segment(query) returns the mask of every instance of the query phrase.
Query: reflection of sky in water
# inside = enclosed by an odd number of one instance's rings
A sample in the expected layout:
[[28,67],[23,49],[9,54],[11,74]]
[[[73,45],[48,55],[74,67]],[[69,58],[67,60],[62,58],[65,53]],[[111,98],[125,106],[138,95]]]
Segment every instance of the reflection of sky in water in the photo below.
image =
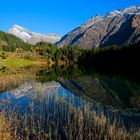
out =
[[0,101],[1,109],[6,109],[9,113],[9,111],[13,111],[20,110],[20,112],[27,110],[28,107],[31,100],[30,101],[30,97],[26,96],[22,96],[18,98],[17,98],[14,96],[9,92],[5,92],[1,94],[0,97]]
[[65,98],[68,102],[68,98],[72,98],[73,96],[74,102],[75,105],[80,105],[81,102],[79,101],[81,101],[79,97],[75,96],[74,95],[74,94],[62,87],[61,86],[58,90],[57,94],[59,95],[57,96],[65,96]]
[[[62,87],[59,83],[54,81],[55,82],[49,82],[41,84],[36,82],[34,86],[32,88],[31,85],[33,84],[27,84],[23,85],[20,87],[15,89],[8,92],[9,91],[0,94],[0,107],[1,111],[4,107],[8,112],[12,111],[17,112],[23,114],[28,112],[30,105],[33,101],[34,100],[34,96],[36,96],[36,90],[38,90],[43,89],[41,91],[43,95],[43,96],[47,98],[47,94],[57,95],[60,97],[64,97],[64,99],[67,103],[68,105],[71,101],[71,99],[72,99],[75,106],[81,106],[86,103],[86,104],[90,101],[86,101],[86,100],[74,95],[73,93]],[[122,119],[130,123],[133,122],[134,124],[134,122],[139,124],[140,122],[140,117],[139,115],[135,116],[132,114],[129,115],[124,113],[120,111],[116,111],[113,108],[101,105],[101,104],[96,102],[92,102],[92,104],[90,104],[94,111],[95,111],[98,113],[103,112],[101,111],[105,112],[105,114],[113,117],[114,116],[121,116]],[[36,107],[39,107],[40,103],[39,101],[39,104],[36,105]],[[40,86],[40,89],[38,89],[38,86]],[[37,97],[39,97],[38,95]]]
[[[34,99],[35,92],[34,89],[29,89],[29,92],[27,89],[25,90],[21,88],[24,88],[24,85],[20,86],[22,87],[17,88],[14,90],[1,93],[0,98],[0,103],[1,109],[5,108],[8,111],[12,110],[16,108],[17,109],[15,110],[20,109],[20,111],[27,111],[30,104]],[[44,94],[54,94],[59,96],[57,97],[62,97],[62,95],[67,102],[69,98],[73,97],[74,101],[75,106],[76,105],[80,104],[80,102],[79,98],[75,96],[69,91],[65,89],[61,86],[60,85],[58,82],[47,82],[49,83],[45,83],[45,90],[42,91],[46,91],[42,94],[46,95]],[[54,86],[54,88],[50,88],[53,86]],[[22,92],[23,91],[25,92]]]

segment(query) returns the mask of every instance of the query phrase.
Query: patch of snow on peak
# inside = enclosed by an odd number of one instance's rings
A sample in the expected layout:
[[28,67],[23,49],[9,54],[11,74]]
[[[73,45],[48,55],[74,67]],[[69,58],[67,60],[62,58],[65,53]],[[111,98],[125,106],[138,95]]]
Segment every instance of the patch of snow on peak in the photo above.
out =
[[27,40],[31,38],[32,37],[32,33],[28,31],[28,30],[17,25],[15,25],[7,32],[14,35],[17,37],[18,37],[24,41],[27,42]]
[[128,14],[131,15],[136,14],[140,14],[140,6],[130,6],[130,7],[123,9],[115,10],[107,14],[106,17],[112,17],[119,16],[123,16]]
[[15,28],[17,28],[23,30],[24,30],[24,28],[16,24],[12,27]]

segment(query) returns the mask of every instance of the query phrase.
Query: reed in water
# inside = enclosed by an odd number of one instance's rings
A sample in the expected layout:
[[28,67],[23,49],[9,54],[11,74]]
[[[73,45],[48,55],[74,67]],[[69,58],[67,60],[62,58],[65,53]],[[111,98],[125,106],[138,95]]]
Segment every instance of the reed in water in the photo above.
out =
[[122,123],[116,119],[114,120],[108,117],[102,112],[95,112],[93,109],[93,104],[80,99],[77,103],[76,97],[72,96],[68,98],[66,95],[60,96],[54,93],[54,94],[45,93],[46,91],[38,89],[44,89],[40,86],[35,85],[35,90],[31,98],[31,102],[27,110],[22,112],[17,106],[10,112],[6,113],[6,109],[3,109],[3,111],[0,115],[0,131],[1,129],[0,139],[9,140],[13,139],[22,140],[61,140],[90,140],[94,139],[101,140],[136,140],[140,139],[140,128],[133,128],[128,131]]

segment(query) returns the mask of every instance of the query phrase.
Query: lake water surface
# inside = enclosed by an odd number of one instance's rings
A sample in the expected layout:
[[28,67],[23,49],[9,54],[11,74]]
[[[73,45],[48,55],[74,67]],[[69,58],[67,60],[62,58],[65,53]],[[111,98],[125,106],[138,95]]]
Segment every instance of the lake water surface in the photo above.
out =
[[[127,129],[133,126],[138,127],[140,126],[140,85],[134,81],[130,81],[126,79],[123,79],[119,77],[114,77],[116,76],[110,77],[106,76],[97,74],[86,74],[76,68],[71,71],[69,70],[62,71],[55,69],[49,71],[41,70],[37,75],[37,79],[27,82],[12,90],[4,92],[0,94],[0,108],[1,110],[5,109],[8,113],[13,112],[22,116],[27,116],[31,114],[37,116],[45,116],[48,110],[51,112],[55,112],[55,104],[52,102],[57,102],[59,105],[58,98],[60,98],[62,102],[68,106],[73,105],[82,108],[86,105],[88,107],[92,110],[99,114],[103,112],[106,116],[112,120],[115,119],[120,121]],[[57,108],[61,111],[62,107],[64,109],[61,105]],[[48,107],[48,103],[50,104]],[[40,108],[42,109],[40,112]]]

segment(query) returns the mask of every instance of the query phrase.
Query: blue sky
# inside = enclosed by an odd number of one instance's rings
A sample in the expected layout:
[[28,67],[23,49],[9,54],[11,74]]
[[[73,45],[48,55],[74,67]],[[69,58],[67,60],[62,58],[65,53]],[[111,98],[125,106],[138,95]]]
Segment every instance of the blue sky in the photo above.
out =
[[27,28],[28,29],[36,32],[45,33],[56,33],[62,35],[63,35],[69,31],[70,31],[80,25],[94,15],[99,14],[104,14],[111,11],[116,9],[125,8],[132,5],[139,5],[140,7],[140,0],[2,0],[0,3],[1,4],[0,13],[0,30],[7,31],[13,24],[17,24]]

